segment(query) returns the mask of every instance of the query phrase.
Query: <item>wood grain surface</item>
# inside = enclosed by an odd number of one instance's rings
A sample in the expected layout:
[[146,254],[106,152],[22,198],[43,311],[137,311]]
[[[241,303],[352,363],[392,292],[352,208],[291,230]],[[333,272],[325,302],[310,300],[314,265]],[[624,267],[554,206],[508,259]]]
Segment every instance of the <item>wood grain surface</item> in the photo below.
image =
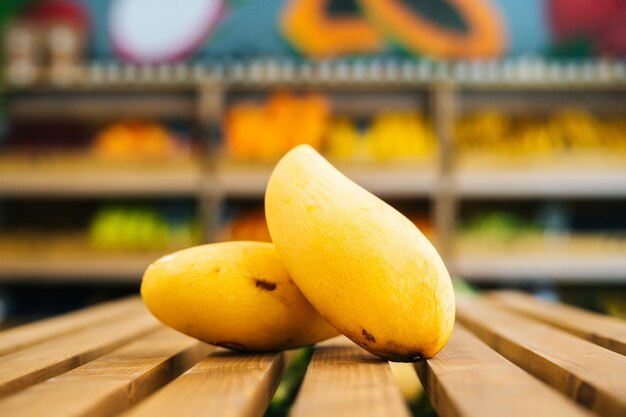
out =
[[0,332],[0,356],[7,354],[28,346],[90,326],[118,317],[130,315],[145,308],[139,297],[132,297],[124,299],[100,304],[95,306],[79,310],[59,316],[35,322]]
[[403,416],[408,417],[410,414],[393,377],[388,362],[370,354],[347,339],[339,337],[318,345],[315,349],[302,385],[290,414],[291,417],[315,417],[319,416],[330,417],[356,416],[363,417]]
[[170,417],[174,416],[195,417],[217,416],[224,417],[258,417],[262,416],[277,387],[284,365],[283,353],[248,354],[217,349],[178,378],[123,415],[127,417]]
[[144,309],[136,314],[117,318],[105,324],[101,323],[35,345],[0,357],[0,396],[10,394],[26,387],[66,372],[105,354],[156,328],[161,325]]
[[451,338],[442,351],[433,358],[415,363],[415,369],[433,405],[441,417],[538,417],[542,416],[561,417],[589,417],[594,415],[555,390],[548,387],[501,356],[457,322]]
[[457,300],[457,318],[466,327],[499,353],[523,369],[561,391],[581,404],[605,416],[626,416],[626,357],[540,322],[506,310],[485,299],[473,299],[465,298]]
[[514,291],[494,291],[486,295],[489,299],[495,301],[498,305],[544,322],[596,344],[626,356],[626,321],[617,318],[591,312],[567,305],[540,300],[525,293]]
[[80,417],[106,417],[114,415],[124,410],[158,389],[201,360],[212,348],[208,345],[166,328],[162,328],[144,336],[125,346],[73,370],[0,400],[0,415],[4,417],[63,417],[67,416]]

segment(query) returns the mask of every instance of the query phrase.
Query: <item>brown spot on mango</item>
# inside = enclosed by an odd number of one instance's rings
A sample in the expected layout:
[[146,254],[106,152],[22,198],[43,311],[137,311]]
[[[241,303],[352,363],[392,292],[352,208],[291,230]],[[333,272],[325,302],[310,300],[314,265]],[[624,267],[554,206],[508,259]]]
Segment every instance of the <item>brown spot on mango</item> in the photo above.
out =
[[374,336],[366,331],[365,329],[362,329],[362,334],[366,340],[372,343],[376,343],[376,340]]
[[255,279],[255,283],[256,287],[261,289],[265,291],[274,291],[278,285],[274,282],[273,282],[261,279]]

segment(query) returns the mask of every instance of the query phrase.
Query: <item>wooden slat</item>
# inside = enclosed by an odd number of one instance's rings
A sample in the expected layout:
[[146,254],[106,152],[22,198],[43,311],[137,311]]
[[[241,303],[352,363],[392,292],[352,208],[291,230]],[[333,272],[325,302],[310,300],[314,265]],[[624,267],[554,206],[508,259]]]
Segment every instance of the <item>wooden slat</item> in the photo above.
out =
[[0,415],[7,417],[64,417],[68,416],[105,417],[119,413],[161,387],[202,359],[212,348],[208,345],[169,329],[163,328],[140,338],[132,343],[62,375],[31,387],[0,401]]
[[164,388],[126,413],[123,417],[160,417],[183,416],[187,417],[202,416],[238,417],[243,416],[262,416],[277,387],[284,364],[283,353],[246,354],[218,349]]
[[4,331],[0,333],[0,356],[43,341],[72,332],[85,327],[94,325],[100,322],[118,317],[126,316],[145,308],[138,296],[121,300],[109,302],[48,319],[39,321]]
[[377,416],[409,416],[410,414],[392,375],[388,362],[376,357],[344,338],[337,338],[317,346],[315,349],[301,388],[290,414],[291,417],[346,416],[372,417]]
[[626,416],[626,357],[598,346],[545,324],[503,309],[485,299],[466,299],[457,300],[457,319],[494,349],[517,365],[584,405],[606,416]]
[[501,356],[482,342],[461,325],[457,323],[450,340],[443,350],[432,359],[415,363],[417,373],[433,405],[440,417],[537,417],[541,416],[562,417],[588,417],[593,415],[558,392],[548,387]]
[[544,322],[618,353],[626,356],[626,321],[612,317],[594,313],[570,306],[541,300],[521,292],[504,291],[488,293],[488,297],[499,305]]
[[117,348],[135,338],[157,328],[160,324],[145,310],[131,316],[119,318],[106,324],[100,323],[67,335],[49,340],[38,344],[0,357],[0,396],[4,396],[75,368],[107,353]]

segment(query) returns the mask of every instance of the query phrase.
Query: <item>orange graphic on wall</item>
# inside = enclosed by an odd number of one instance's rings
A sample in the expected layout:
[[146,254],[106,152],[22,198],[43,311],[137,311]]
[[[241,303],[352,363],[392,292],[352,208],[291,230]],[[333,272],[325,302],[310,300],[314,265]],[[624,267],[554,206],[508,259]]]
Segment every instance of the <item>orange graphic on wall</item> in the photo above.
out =
[[375,53],[384,49],[385,41],[392,42],[409,53],[436,58],[484,58],[500,56],[504,52],[506,44],[506,33],[499,13],[489,0],[288,0],[280,20],[280,27],[287,40],[299,51],[310,58],[329,58],[352,54]]

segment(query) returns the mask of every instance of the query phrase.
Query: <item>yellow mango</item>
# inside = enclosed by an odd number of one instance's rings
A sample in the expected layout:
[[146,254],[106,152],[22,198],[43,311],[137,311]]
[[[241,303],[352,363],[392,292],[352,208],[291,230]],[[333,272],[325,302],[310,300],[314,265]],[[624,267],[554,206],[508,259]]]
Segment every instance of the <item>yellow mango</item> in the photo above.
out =
[[142,297],[150,312],[160,321],[178,331],[208,343],[233,349],[251,351],[270,351],[307,346],[336,335],[337,331],[320,316],[299,291],[278,257],[274,247],[271,243],[253,242],[224,242],[188,248],[166,256],[154,262],[145,272],[141,286]]
[[390,360],[408,361],[431,357],[441,350],[450,336],[454,323],[454,295],[450,277],[442,260],[434,247],[413,223],[389,205],[345,177],[311,147],[298,146],[285,155],[276,166],[270,178],[265,197],[265,210],[270,234],[281,259],[301,291],[316,309],[338,330],[369,352]]

